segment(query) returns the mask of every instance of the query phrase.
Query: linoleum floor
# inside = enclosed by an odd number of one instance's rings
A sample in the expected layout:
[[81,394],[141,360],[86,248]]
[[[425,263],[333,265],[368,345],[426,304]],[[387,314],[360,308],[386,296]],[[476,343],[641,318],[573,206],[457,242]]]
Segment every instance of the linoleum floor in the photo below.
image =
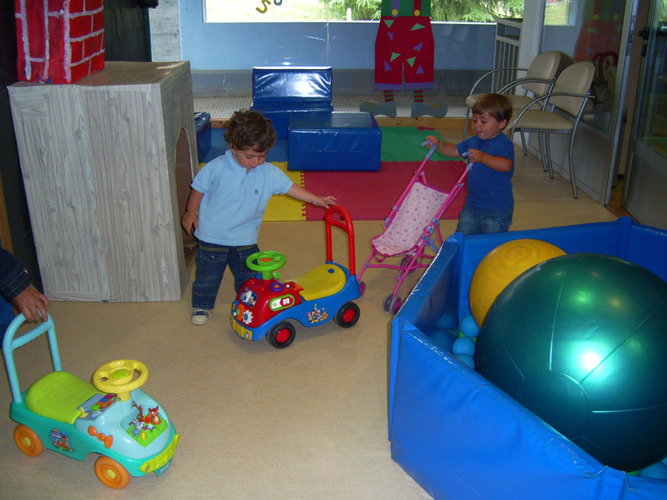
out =
[[[251,342],[241,339],[231,329],[227,317],[233,295],[230,275],[225,276],[212,320],[203,328],[190,324],[190,284],[179,302],[147,303],[93,303],[52,301],[50,311],[56,323],[63,368],[88,381],[97,367],[113,359],[134,358],[147,364],[150,374],[144,389],[158,400],[174,421],[182,438],[170,469],[160,477],[153,475],[133,479],[127,488],[117,492],[101,485],[93,471],[94,456],[79,462],[48,451],[33,459],[20,452],[13,442],[14,423],[8,417],[10,394],[7,382],[0,383],[0,399],[6,410],[0,421],[0,498],[24,499],[55,498],[88,499],[150,498],[173,499],[424,499],[430,496],[391,459],[387,425],[387,363],[390,314],[383,310],[382,301],[395,285],[394,275],[389,270],[371,269],[364,274],[366,293],[357,301],[362,313],[357,325],[345,331],[331,322],[316,328],[298,327],[296,340],[288,349],[276,350],[265,341]],[[535,157],[524,158],[518,149],[515,182],[516,209],[512,231],[611,220],[616,216],[584,194],[573,200],[569,183],[559,177],[550,180]],[[260,248],[281,250],[288,258],[282,276],[295,277],[322,263],[326,259],[323,222],[266,222],[260,231]],[[27,345],[16,353],[22,389],[51,369],[45,341]],[[362,265],[370,250],[369,239],[381,232],[381,221],[355,222],[357,266]],[[335,234],[334,259],[345,264],[348,258],[343,237]],[[404,298],[421,274],[416,272],[402,290]],[[444,236],[454,231],[456,220],[442,222]]]

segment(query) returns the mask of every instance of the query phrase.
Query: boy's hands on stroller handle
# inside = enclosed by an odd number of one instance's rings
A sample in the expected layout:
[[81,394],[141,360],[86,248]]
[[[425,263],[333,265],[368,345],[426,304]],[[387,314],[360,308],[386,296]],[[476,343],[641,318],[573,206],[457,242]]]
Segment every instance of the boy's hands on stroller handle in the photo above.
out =
[[437,148],[437,144],[433,144],[428,141],[424,141],[421,145],[422,146],[430,146],[430,149],[426,156],[427,160],[428,158],[429,160],[434,153]]
[[468,157],[472,154],[471,153],[470,151],[467,151],[461,154],[461,155],[464,159],[465,160],[467,165],[466,169],[469,170],[471,169],[472,165]]

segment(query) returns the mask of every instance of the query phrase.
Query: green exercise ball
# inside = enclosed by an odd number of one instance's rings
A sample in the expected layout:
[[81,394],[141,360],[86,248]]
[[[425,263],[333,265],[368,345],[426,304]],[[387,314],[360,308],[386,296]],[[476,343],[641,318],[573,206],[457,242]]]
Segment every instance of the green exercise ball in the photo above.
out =
[[667,455],[667,283],[643,267],[619,258],[598,254],[573,254],[553,258],[524,272],[504,289],[489,310],[478,339],[476,366],[482,375],[605,465],[624,471],[634,471],[659,461]]

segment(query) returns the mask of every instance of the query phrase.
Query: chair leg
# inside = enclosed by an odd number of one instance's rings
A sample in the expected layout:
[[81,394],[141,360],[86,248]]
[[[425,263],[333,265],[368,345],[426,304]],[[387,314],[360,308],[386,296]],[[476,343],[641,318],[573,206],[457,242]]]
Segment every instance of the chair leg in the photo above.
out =
[[526,156],[527,156],[528,153],[527,148],[524,132],[522,130],[520,133],[522,147],[523,155]]
[[553,180],[554,176],[553,165],[550,153],[550,134],[546,133],[548,134],[545,134],[545,147],[549,174],[549,178]]
[[471,108],[469,106],[466,111],[464,126],[463,132],[463,136],[462,140],[465,140],[467,136],[468,130],[468,126],[470,111]]
[[539,144],[541,158],[544,172],[547,172],[548,166],[548,161],[547,154],[544,141],[544,134],[540,132],[538,136],[538,140]]
[[576,184],[576,179],[574,169],[574,161],[573,157],[574,147],[575,131],[573,131],[571,135],[570,140],[568,155],[569,169],[573,194],[573,196],[576,200],[578,197],[578,192]]

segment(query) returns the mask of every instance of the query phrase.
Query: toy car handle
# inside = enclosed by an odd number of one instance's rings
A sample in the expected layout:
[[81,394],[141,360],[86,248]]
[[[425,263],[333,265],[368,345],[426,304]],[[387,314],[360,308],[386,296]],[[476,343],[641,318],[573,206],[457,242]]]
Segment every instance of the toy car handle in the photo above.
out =
[[17,403],[22,403],[23,399],[18,380],[18,375],[14,360],[14,350],[19,348],[34,340],[43,334],[47,334],[53,367],[55,371],[61,371],[62,367],[54,323],[51,315],[47,314],[47,319],[28,331],[15,338],[17,331],[26,320],[23,314],[19,313],[11,322],[4,333],[4,338],[1,345],[5,361],[5,365],[9,376],[9,380],[13,401]]
[[[92,381],[94,386],[101,391],[108,393],[115,393],[119,401],[125,401],[129,400],[131,391],[140,387],[148,380],[148,370],[145,364],[135,360],[117,360],[108,363],[97,369],[93,375]],[[139,373],[135,379],[135,372]]]
[[[355,253],[354,230],[353,224],[350,216],[346,209],[340,205],[332,205],[327,211],[324,218],[325,222],[326,252],[326,262],[333,262],[332,237],[332,232],[331,227],[334,226],[342,230],[347,234],[348,238],[349,270],[352,276],[356,276],[356,260]],[[338,214],[340,219],[335,218],[333,214]]]
[[[261,272],[263,280],[270,280],[274,274],[273,272],[283,267],[286,261],[284,254],[276,251],[259,251],[261,252],[256,252],[247,257],[246,264],[248,268],[254,271]],[[279,277],[276,273],[275,277]]]

